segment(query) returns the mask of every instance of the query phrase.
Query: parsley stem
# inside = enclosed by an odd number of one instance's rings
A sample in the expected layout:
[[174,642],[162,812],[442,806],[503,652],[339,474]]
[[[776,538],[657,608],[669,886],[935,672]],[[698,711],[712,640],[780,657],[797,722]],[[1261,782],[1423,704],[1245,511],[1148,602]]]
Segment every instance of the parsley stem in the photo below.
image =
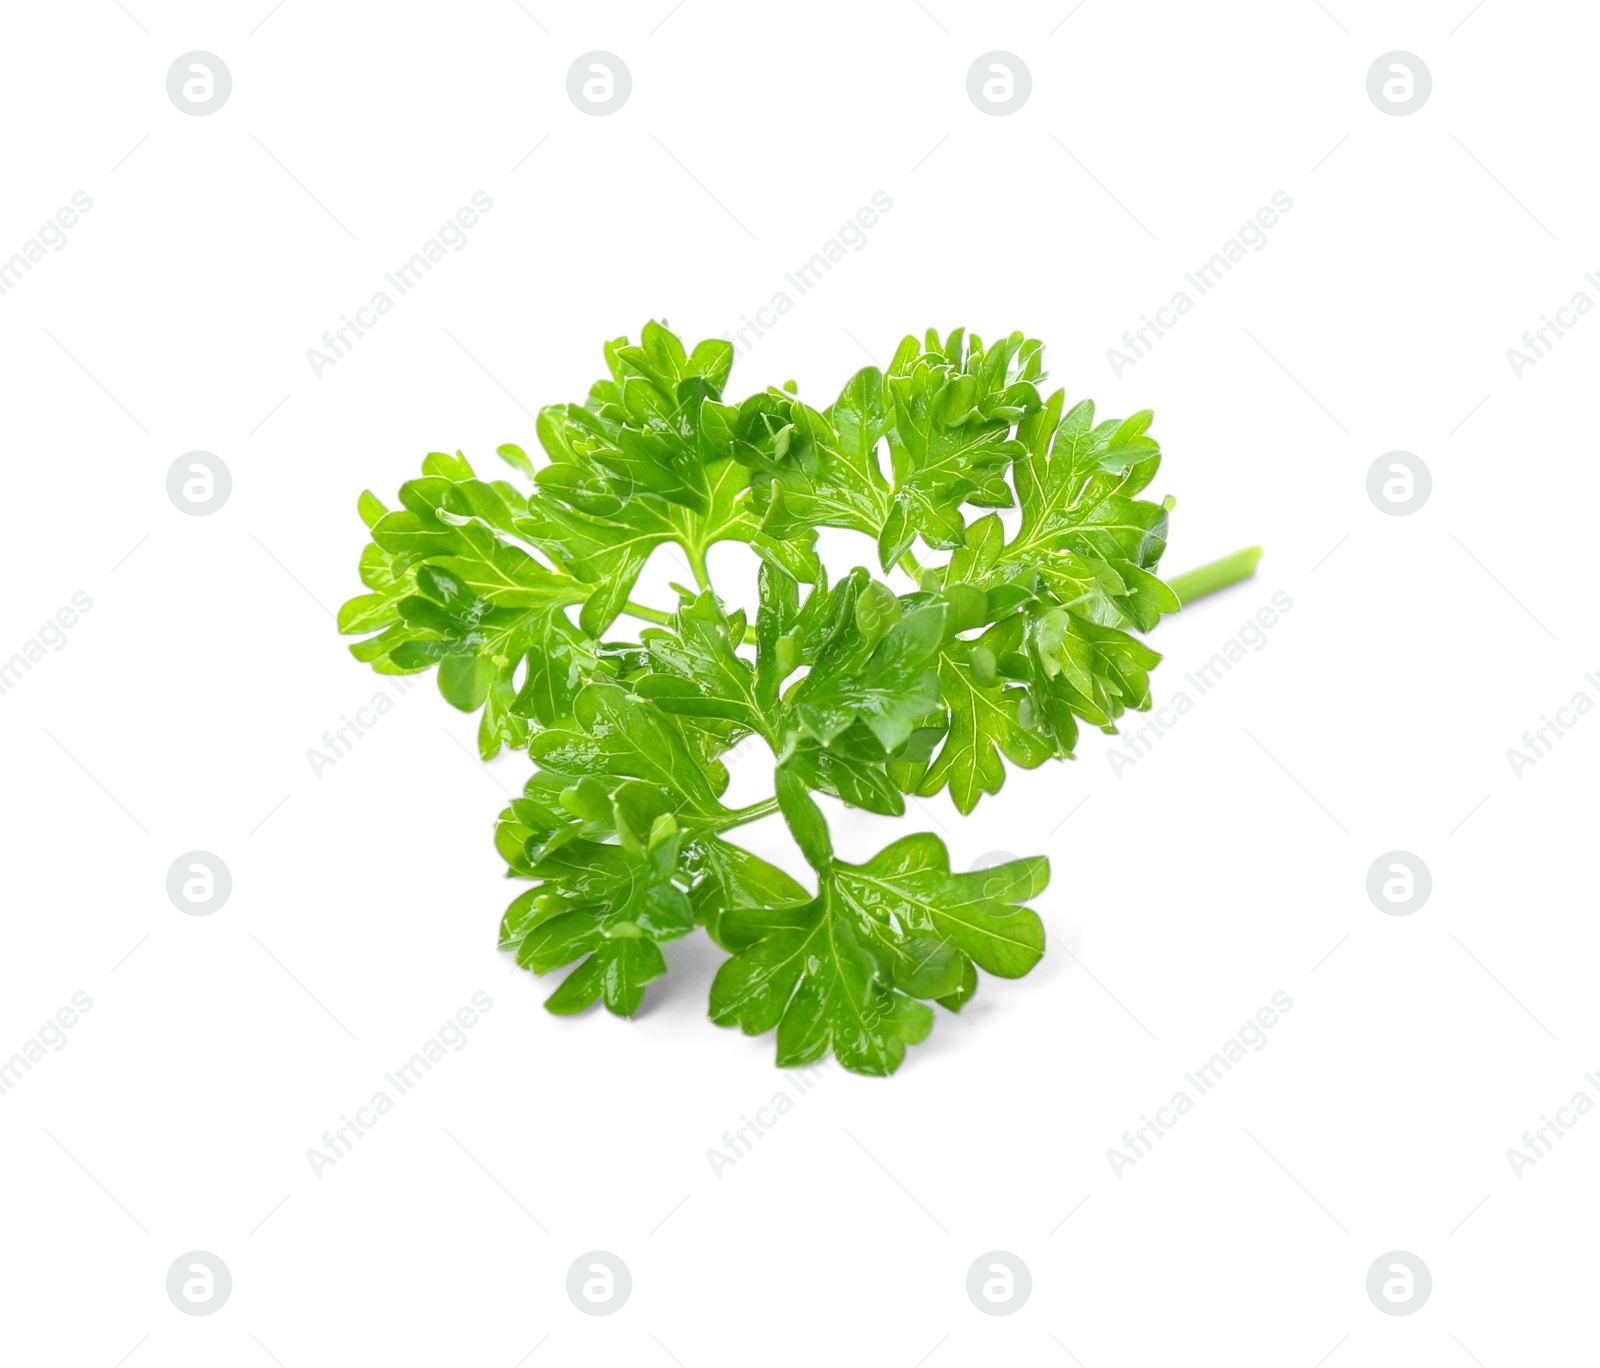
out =
[[690,544],[685,548],[688,552],[692,571],[695,577],[698,588],[703,591],[711,589],[711,583],[706,562],[705,548],[694,544]]
[[1249,547],[1167,580],[1168,584],[1182,604],[1186,605],[1201,597],[1252,576],[1262,553],[1261,547]]
[[661,626],[671,626],[673,622],[672,615],[664,611],[648,607],[629,600],[625,604],[622,611],[626,615]]
[[[658,625],[669,627],[674,625],[673,614],[628,600],[622,610],[625,615]],[[744,644],[754,644],[757,640],[754,626],[747,626],[742,640]]]
[[732,810],[726,818],[721,819],[710,829],[720,832],[755,821],[779,811],[778,800],[774,797],[743,808]]

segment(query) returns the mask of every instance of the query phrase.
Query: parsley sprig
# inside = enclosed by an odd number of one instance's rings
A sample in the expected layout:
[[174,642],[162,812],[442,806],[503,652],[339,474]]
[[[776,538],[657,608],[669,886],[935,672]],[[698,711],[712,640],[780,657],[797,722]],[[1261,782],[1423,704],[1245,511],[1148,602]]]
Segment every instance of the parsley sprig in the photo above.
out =
[[[903,339],[887,369],[862,368],[826,409],[808,406],[792,383],[728,402],[733,347],[713,338],[688,350],[664,325],[647,323],[639,344],[606,343],[607,375],[581,404],[549,405],[536,420],[542,462],[512,444],[497,452],[522,480],[483,479],[461,454],[430,453],[392,510],[367,491],[358,506],[372,537],[359,562],[365,592],[341,608],[339,630],[363,637],[350,650],[382,674],[436,670],[441,694],[460,711],[480,713],[479,751],[526,750],[536,768],[500,819],[495,842],[513,877],[531,882],[504,913],[500,944],[536,975],[572,966],[545,1005],[565,1015],[595,1003],[629,1017],[668,964],[662,946],[701,927],[728,956],[710,989],[710,1019],[754,1034],[775,1031],[779,1065],[811,1064],[831,1050],[849,1070],[885,1076],[932,1027],[935,1005],[959,1013],[984,973],[1019,978],[1044,954],[1044,926],[1029,906],[1049,879],[1043,856],[955,874],[942,841],[928,832],[901,837],[862,865],[838,860],[815,792],[881,815],[902,816],[907,795],[948,794],[963,815],[1002,787],[1006,770],[1073,756],[1083,724],[1113,734],[1123,713],[1148,709],[1156,654],[1138,638],[1187,601],[1251,574],[1256,548],[1166,582],[1157,576],[1173,500],[1141,498],[1161,464],[1149,412],[1097,423],[1093,404],[1043,394],[1042,344],[1017,332],[989,345],[962,330]],[[726,839],[734,828],[779,812],[813,873],[813,889]],[[742,808],[727,807],[725,754],[748,737],[766,743],[776,760],[773,798]],[[719,541],[745,542],[761,561],[754,604],[735,604],[712,586],[706,552]],[[669,543],[682,549],[695,580],[670,608],[636,603],[632,594],[650,555]],[[869,537],[874,561],[832,582],[814,546],[824,526]],[[914,586],[899,593],[886,581],[897,570]],[[1011,534],[994,509],[1019,509]]]

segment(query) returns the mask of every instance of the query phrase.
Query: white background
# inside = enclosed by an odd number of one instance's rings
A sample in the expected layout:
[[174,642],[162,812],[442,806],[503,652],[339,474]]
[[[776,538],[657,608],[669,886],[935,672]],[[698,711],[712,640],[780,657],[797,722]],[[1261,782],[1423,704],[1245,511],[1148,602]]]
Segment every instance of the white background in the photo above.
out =
[[[1505,1153],[1600,1069],[1594,997],[1592,715],[1518,778],[1506,752],[1598,670],[1586,511],[1596,491],[1589,413],[1600,322],[1585,319],[1519,380],[1505,355],[1596,270],[1594,13],[1578,3],[1365,2],[741,3],[342,5],[89,1],[8,8],[0,74],[5,150],[0,257],[82,190],[94,208],[0,300],[6,487],[2,659],[81,590],[94,606],[0,701],[6,871],[0,1058],[82,991],[95,1005],[0,1102],[2,1356],[18,1364],[815,1364],[1484,1364],[1566,1361],[1592,1339],[1596,1118],[1516,1177]],[[527,760],[475,761],[473,726],[425,681],[320,778],[306,752],[385,684],[349,658],[330,613],[356,591],[362,487],[388,500],[429,449],[459,450],[491,472],[498,442],[534,445],[532,412],[582,395],[602,370],[600,343],[662,316],[690,339],[731,332],[878,190],[893,211],[734,368],[735,392],[793,378],[821,405],[856,368],[928,325],[1043,337],[1053,381],[1114,417],[1151,406],[1167,459],[1153,492],[1176,495],[1169,571],[1260,542],[1259,576],[1158,628],[1160,703],[1279,590],[1294,607],[1212,693],[1120,778],[1093,733],[1074,764],[1015,774],[966,821],[941,797],[895,823],[853,814],[835,826],[847,859],[919,827],[944,833],[958,869],[996,851],[1049,854],[1048,955],[1025,981],[990,981],[886,1082],[829,1072],[720,1177],[706,1153],[794,1078],[773,1068],[773,1046],[703,1020],[717,952],[697,934],[636,1021],[546,1014],[547,991],[494,948],[505,885],[490,833]],[[495,202],[468,240],[320,379],[305,354],[479,190]],[[343,1161],[315,1176],[305,1154],[479,990],[494,1009]],[[1280,190],[1294,201],[1267,241],[1120,378],[1105,354]],[[1295,1007],[1144,1159],[1116,1175],[1106,1154],[1278,991]],[[585,1318],[566,1298],[567,1267],[594,1248],[626,1260],[635,1289],[618,1315]],[[168,1265],[191,1249],[226,1260],[235,1288],[218,1315],[180,1316],[163,1289]],[[167,867],[196,848],[227,862],[234,892],[212,917],[180,916],[164,892]],[[1428,1263],[1433,1297],[1410,1318],[1380,1315],[1364,1292],[1368,1266],[1396,1248]],[[1427,862],[1434,894],[1415,916],[1382,916],[1364,891],[1368,866],[1398,848]],[[234,492],[213,517],[184,517],[165,494],[168,466],[198,448],[228,463]],[[1017,1315],[982,1316],[964,1292],[968,1266],[992,1249],[1026,1261],[1034,1292]],[[628,105],[595,119],[568,100],[567,67],[594,48],[620,54],[634,76]],[[1395,448],[1424,459],[1435,486],[1421,513],[1387,517],[1366,496],[1368,466]],[[216,115],[189,118],[167,99],[166,70],[196,48],[229,64],[233,95]],[[1034,90],[1020,113],[990,118],[967,99],[967,68],[995,48],[1025,60]],[[1434,92],[1420,113],[1390,118],[1367,98],[1367,68],[1396,48],[1428,63]],[[782,831],[760,826],[751,845],[796,867]],[[749,563],[723,546],[712,570],[737,586]],[[837,566],[871,554],[843,535],[827,543]],[[665,555],[639,593],[665,603]]]

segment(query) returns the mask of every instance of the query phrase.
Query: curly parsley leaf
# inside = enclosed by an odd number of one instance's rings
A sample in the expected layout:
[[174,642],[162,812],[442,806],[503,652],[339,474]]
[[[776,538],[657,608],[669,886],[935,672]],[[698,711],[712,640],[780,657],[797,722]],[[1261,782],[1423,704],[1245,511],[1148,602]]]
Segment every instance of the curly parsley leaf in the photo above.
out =
[[617,684],[598,680],[586,685],[577,697],[571,718],[531,735],[528,750],[545,771],[575,780],[586,777],[632,778],[656,785],[676,798],[676,809],[714,820],[728,813],[718,799],[728,783],[726,767],[698,751],[679,722]]
[[951,875],[944,843],[929,833],[905,837],[860,866],[835,860],[820,813],[799,787],[785,792],[780,770],[779,799],[797,839],[818,875],[819,893],[807,904],[729,906],[720,923],[720,941],[736,952],[720,969],[711,988],[711,1019],[753,1035],[775,1030],[779,1066],[813,1064],[831,1050],[847,1069],[882,1076],[898,1069],[908,1046],[924,1040],[933,1026],[932,1000],[957,1011],[976,988],[975,965],[1001,977],[1020,977],[1044,954],[1044,929],[1036,914],[1019,903],[1042,892],[1049,870],[1043,858],[1015,862],[970,874]]
[[893,507],[879,534],[880,563],[886,568],[896,563],[918,535],[930,547],[949,550],[963,545],[965,529],[962,504],[994,508],[1012,506],[1012,494],[1004,474],[1024,450],[1013,434],[1014,425],[1041,406],[1036,384],[1042,378],[1041,345],[1016,332],[985,350],[979,339],[957,328],[942,345],[931,329],[920,348],[910,337],[903,342],[889,369],[887,383],[893,401],[894,421],[888,433],[895,488]]
[[512,902],[502,921],[501,948],[515,951],[518,963],[538,975],[581,961],[545,1003],[549,1010],[561,1015],[580,1011],[601,997],[612,1014],[630,1017],[641,1004],[646,983],[668,970],[660,945],[692,931],[695,922],[688,896],[675,881],[683,835],[669,814],[657,820],[640,848],[575,839],[542,857],[530,870],[541,882]]

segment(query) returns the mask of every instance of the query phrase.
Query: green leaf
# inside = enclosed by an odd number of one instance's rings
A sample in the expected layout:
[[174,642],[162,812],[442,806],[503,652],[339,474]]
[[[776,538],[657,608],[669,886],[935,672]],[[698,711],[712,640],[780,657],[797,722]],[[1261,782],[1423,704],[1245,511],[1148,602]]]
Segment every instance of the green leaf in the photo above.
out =
[[948,786],[952,800],[963,816],[973,811],[983,794],[997,794],[1004,781],[1003,757],[1022,768],[1033,769],[1052,756],[1054,748],[1033,726],[1027,689],[1001,680],[993,670],[994,652],[983,645],[987,636],[976,643],[953,642],[940,652],[939,669],[943,698],[948,707],[948,731],[914,791],[928,797]]
[[771,389],[752,397],[723,418],[733,454],[750,470],[753,495],[764,515],[763,528],[776,538],[809,540],[818,526],[844,528],[875,536],[890,508],[891,495],[878,455],[891,413],[881,372],[870,366],[856,373],[827,413],[820,413],[784,391]]
[[597,681],[586,685],[576,698],[573,717],[530,736],[529,752],[546,770],[571,776],[604,775],[638,779],[657,784],[675,797],[680,806],[703,817],[721,817],[727,812],[718,800],[728,780],[725,769],[694,754],[680,722],[616,684]]
[[1008,978],[1027,973],[1044,953],[1044,930],[1036,915],[1016,902],[1041,892],[1049,871],[1043,859],[1019,861],[973,874],[951,876],[943,843],[929,834],[896,841],[862,866],[835,862],[822,876],[818,897],[800,906],[729,909],[722,921],[723,937],[737,952],[719,971],[711,989],[711,1020],[756,1034],[775,1029],[780,1067],[814,1063],[830,1049],[847,1069],[882,1076],[898,1069],[908,1045],[924,1040],[933,1023],[925,998],[959,1008],[975,991],[974,963]]
[[755,668],[735,650],[744,635],[743,615],[733,622],[710,592],[684,602],[674,616],[673,630],[650,629],[640,634],[651,664],[651,671],[632,682],[634,690],[642,697],[650,698],[662,711],[685,717],[719,719],[736,724],[740,735],[753,732],[773,739],[773,717],[758,699]]
[[[1126,709],[1145,710],[1151,705],[1149,673],[1162,657],[1125,631],[1100,625],[1059,608],[1048,608],[1027,616],[1027,646],[1039,669],[1032,692],[1038,710],[1063,709],[1107,730]],[[1072,739],[1068,734],[1059,753],[1070,754]],[[1020,646],[1014,628],[1010,634],[1014,650]]]
[[[886,944],[899,935],[934,940],[959,952],[990,974],[1014,979],[1028,973],[1044,954],[1044,927],[1035,913],[1019,904],[1040,895],[1048,882],[1048,861],[1041,856],[1018,860],[969,873],[951,875],[944,843],[930,833],[921,833],[896,840],[863,866],[836,866],[836,883],[857,913],[860,923]],[[954,982],[938,992],[918,996],[940,996],[960,986]]]
[[648,556],[658,546],[675,541],[697,565],[716,541],[739,540],[802,580],[814,579],[818,570],[812,529],[791,538],[769,535],[751,492],[749,470],[735,458],[736,439],[719,399],[732,362],[732,345],[721,341],[704,341],[686,356],[681,342],[660,324],[650,323],[639,347],[620,340],[606,347],[612,378],[593,387],[586,405],[551,405],[540,412],[536,434],[552,462],[535,476],[539,487],[516,524],[519,532],[547,550],[573,577],[596,587],[580,621],[586,631],[599,636],[621,610]]
[[885,755],[869,735],[864,737],[852,731],[825,747],[812,743],[801,744],[792,751],[784,765],[810,788],[827,793],[850,805],[888,816],[902,816],[905,808],[902,792],[888,773]]
[[501,948],[515,951],[519,965],[541,975],[581,959],[581,963],[547,1001],[546,1008],[561,1015],[580,1011],[602,997],[609,1012],[631,1016],[641,1003],[645,983],[667,971],[659,944],[692,930],[694,917],[686,892],[674,882],[683,835],[668,820],[657,828],[648,846],[634,850],[579,838],[546,852],[529,871],[542,882],[513,901],[502,920]]
[[617,1016],[631,1017],[642,1003],[645,986],[649,981],[667,972],[667,964],[659,947],[652,941],[640,938],[601,940],[587,959],[572,972],[546,1001],[546,1009],[561,1016],[584,1010],[603,996],[607,1009]]
[[1011,435],[1017,421],[1042,407],[1034,382],[1044,377],[1039,364],[1039,345],[1015,333],[985,351],[976,337],[964,338],[958,330],[942,348],[932,336],[918,352],[912,338],[903,342],[887,377],[895,414],[889,440],[894,473],[894,519],[885,525],[879,542],[880,562],[887,570],[919,535],[932,548],[956,549],[964,543],[965,525],[960,506],[968,502],[987,507],[1011,507],[1013,496],[1003,476],[1025,447]]
[[377,633],[351,647],[352,653],[382,672],[411,673],[437,666],[440,693],[461,711],[485,710],[479,734],[480,754],[489,759],[505,744],[523,745],[528,727],[513,711],[514,677],[529,653],[566,627],[563,610],[586,601],[591,589],[502,538],[523,501],[511,486],[478,481],[464,458],[433,452],[424,463],[425,476],[401,487],[402,511],[390,511],[369,494],[363,496],[360,510],[375,538],[362,555],[361,575],[372,592],[345,603],[339,614],[340,631],[351,634]]
[[941,601],[921,606],[891,623],[872,590],[894,596],[859,573],[840,584],[829,607],[831,620],[822,624],[810,672],[791,694],[787,716],[800,731],[827,746],[859,720],[871,731],[886,752],[903,745],[918,721],[939,705],[939,678],[932,666],[944,633],[944,605]]
[[1146,410],[1126,420],[1094,423],[1094,403],[1085,400],[1061,418],[1062,394],[1059,390],[1042,410],[1023,421],[1017,432],[1024,449],[1014,473],[1023,520],[1015,538],[998,553],[997,566],[1027,565],[1043,576],[1061,605],[1101,625],[1151,630],[1163,614],[1180,610],[1176,595],[1153,574],[1166,545],[1169,505],[1135,498],[1152,481],[1160,465],[1160,446],[1146,434],[1153,416]]
[[509,711],[517,717],[531,720],[543,727],[549,727],[572,715],[578,693],[597,668],[599,659],[591,640],[562,615],[553,614],[539,622],[529,635],[525,678],[509,705]]
[[773,912],[745,911],[728,916],[753,943],[721,966],[711,988],[711,1020],[720,1025],[738,1024],[748,1035],[777,1031],[777,1064],[786,1067],[815,1063],[831,1049],[846,1069],[884,1077],[899,1068],[907,1046],[925,1038],[933,1018],[928,1008],[887,985],[871,952],[862,944],[848,917],[839,913],[830,894],[800,908]]
[[689,895],[697,921],[706,926],[713,941],[726,950],[738,949],[745,943],[723,930],[724,922],[731,909],[764,909],[769,912],[801,906],[811,901],[812,895],[784,871],[735,845],[713,835],[694,841],[685,849],[684,862],[693,877]]

